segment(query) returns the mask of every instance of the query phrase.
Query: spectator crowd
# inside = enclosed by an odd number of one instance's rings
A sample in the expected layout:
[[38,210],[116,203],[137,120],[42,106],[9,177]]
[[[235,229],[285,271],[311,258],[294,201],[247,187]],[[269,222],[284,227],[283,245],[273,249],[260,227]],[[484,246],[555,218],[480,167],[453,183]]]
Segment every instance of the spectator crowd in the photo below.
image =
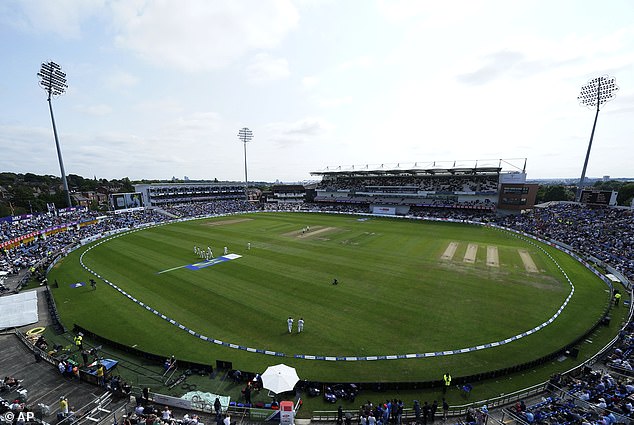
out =
[[[634,222],[631,209],[590,208],[576,204],[563,203],[534,209],[524,214],[495,218],[489,210],[441,208],[445,205],[410,207],[409,216],[493,222],[544,238],[562,242],[580,253],[594,257],[614,267],[630,279],[634,279]],[[41,232],[32,242],[9,249],[4,249],[0,257],[0,269],[13,273],[39,265],[43,265],[83,239],[118,229],[136,227],[143,224],[164,222],[172,219],[256,211],[262,207],[243,200],[222,200],[211,202],[170,205],[162,210],[147,209],[139,211],[102,216],[90,211],[77,211],[63,215],[43,214],[33,216],[27,219],[14,221],[0,221],[0,241],[4,242],[34,232]],[[367,213],[367,206],[348,204],[299,203],[295,204],[266,204],[264,210],[337,212],[346,213]],[[46,235],[41,231],[56,227],[61,228]]]
[[575,251],[592,256],[610,265],[625,275],[630,280],[634,280],[634,217],[632,209],[602,208],[591,208],[577,204],[567,203],[562,203],[542,208],[535,208],[527,213],[515,216],[509,216],[499,220],[500,224],[544,238],[562,242],[572,247]]
[[[16,274],[25,269],[45,268],[55,257],[65,252],[69,247],[78,243],[83,239],[110,231],[123,228],[132,228],[145,223],[153,223],[165,221],[169,218],[152,210],[145,210],[106,216],[98,219],[98,215],[89,211],[78,211],[62,216],[55,216],[51,214],[42,214],[26,220],[2,222],[2,227],[0,231],[0,240],[7,241],[20,236],[34,232],[42,232],[35,236],[33,241],[16,247],[12,249],[4,249],[3,254],[0,258],[0,269]],[[46,230],[54,227],[60,227],[47,235]]]
[[329,191],[343,190],[355,192],[359,191],[376,192],[411,191],[430,191],[443,193],[464,192],[497,192],[499,178],[498,174],[485,175],[447,176],[422,175],[414,176],[410,175],[394,176],[373,176],[369,177],[357,176],[327,176],[317,185],[317,189]]
[[[411,208],[410,216],[492,222],[541,237],[565,243],[580,253],[594,257],[616,268],[629,278],[634,280],[634,223],[632,210],[611,208],[590,208],[577,204],[562,203],[535,209],[520,215],[495,218],[490,214],[446,208]],[[7,241],[31,233],[58,226],[64,230],[39,235],[34,241],[4,251],[0,257],[0,269],[16,273],[25,268],[44,267],[54,258],[85,238],[101,235],[110,231],[183,218],[254,211],[261,207],[241,200],[224,200],[211,202],[172,205],[161,210],[148,209],[104,216],[88,211],[75,211],[65,215],[41,214],[21,220],[0,222],[0,241]],[[574,378],[552,377],[551,393],[541,401],[527,405],[519,401],[510,412],[523,422],[547,425],[610,425],[634,418],[634,381],[633,377],[634,327],[630,324],[619,334],[619,342],[606,359],[606,371],[586,370],[581,376]],[[404,406],[401,400],[387,400],[376,405],[370,402],[362,405],[357,416],[361,425],[372,425],[393,423],[400,424]],[[176,419],[167,407],[159,410],[151,406],[139,404],[136,409],[123,419],[124,424],[162,423],[198,425],[198,418],[194,415]],[[345,213],[367,213],[367,207],[358,205],[292,204],[268,204],[264,210],[341,212]],[[439,404],[436,400],[432,404],[415,402],[413,408],[417,423],[424,424],[446,415],[447,406],[444,400]],[[19,395],[20,381],[6,376],[0,391],[14,391]],[[102,382],[112,390],[129,393],[129,385],[116,379]],[[470,411],[466,422],[476,424],[487,422],[482,409]],[[77,373],[73,365],[61,362],[58,366],[61,374],[72,379]],[[15,410],[24,409],[24,403],[16,396],[14,403],[4,403],[0,409]],[[350,418],[340,409],[337,420],[338,425],[350,423]],[[216,414],[217,424],[223,424],[228,417]]]

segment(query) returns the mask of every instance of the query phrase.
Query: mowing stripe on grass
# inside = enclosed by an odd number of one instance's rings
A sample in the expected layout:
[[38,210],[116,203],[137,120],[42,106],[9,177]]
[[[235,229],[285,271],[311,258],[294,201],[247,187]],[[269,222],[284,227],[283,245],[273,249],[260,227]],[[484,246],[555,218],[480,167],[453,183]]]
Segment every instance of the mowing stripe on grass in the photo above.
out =
[[[280,357],[292,357],[302,359],[334,361],[355,361],[384,360],[431,357],[445,356],[480,350],[506,344],[532,334],[544,328],[558,318],[570,301],[575,291],[574,285],[559,263],[546,251],[532,240],[523,238],[520,234],[533,239],[537,239],[528,234],[511,231],[512,235],[525,240],[544,252],[548,257],[558,268],[571,287],[570,293],[554,315],[538,326],[524,332],[499,341],[491,342],[486,344],[458,349],[423,353],[383,355],[358,357],[354,356],[320,356],[309,354],[294,354],[288,355],[284,353],[247,347],[207,337],[188,328],[163,314],[129,294],[113,283],[100,276],[84,264],[83,259],[84,255],[94,248],[115,238],[131,233],[132,232],[123,232],[99,241],[85,250],[79,257],[80,265],[87,271],[103,280],[107,284],[132,301],[175,326],[202,340],[234,349],[265,354]],[[577,256],[572,256],[589,268],[591,267]],[[477,244],[469,244],[475,246],[474,258],[477,251]],[[495,226],[502,232],[507,229]],[[232,255],[238,257],[236,253]]]

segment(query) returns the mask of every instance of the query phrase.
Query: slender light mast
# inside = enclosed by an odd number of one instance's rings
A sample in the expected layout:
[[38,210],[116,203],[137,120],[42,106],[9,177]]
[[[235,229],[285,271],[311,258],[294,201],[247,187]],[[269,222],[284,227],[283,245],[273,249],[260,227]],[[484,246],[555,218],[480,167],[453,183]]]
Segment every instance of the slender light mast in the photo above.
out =
[[585,177],[593,140],[599,112],[601,105],[613,99],[619,89],[615,82],[615,77],[602,76],[591,79],[586,85],[582,86],[580,94],[577,99],[581,105],[590,108],[596,107],[596,112],[589,143],[578,187],[576,199],[579,203],[581,199],[581,194],[585,181]]
[[64,191],[68,207],[72,206],[66,175],[63,162],[61,150],[56,127],[51,100],[53,96],[58,96],[64,93],[68,87],[66,83],[66,74],[61,71],[61,67],[57,64],[51,61],[51,62],[42,63],[41,68],[37,75],[40,80],[40,85],[47,93],[47,97],[52,123],[54,135]]
[[244,143],[244,159],[245,181],[245,200],[249,201],[248,194],[248,187],[247,164],[247,142],[251,142],[253,135],[250,129],[245,127],[239,130],[238,138]]

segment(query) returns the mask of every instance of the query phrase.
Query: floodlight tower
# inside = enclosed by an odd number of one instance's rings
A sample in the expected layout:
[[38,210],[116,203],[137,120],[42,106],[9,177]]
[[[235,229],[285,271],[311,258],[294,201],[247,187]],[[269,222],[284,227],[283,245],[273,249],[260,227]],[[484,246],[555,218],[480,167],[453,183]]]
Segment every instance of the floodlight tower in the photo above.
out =
[[42,63],[41,68],[37,75],[40,79],[40,86],[46,90],[48,96],[47,99],[49,106],[58,158],[61,172],[62,181],[68,207],[72,206],[66,175],[65,171],[55,122],[52,108],[51,97],[63,94],[68,87],[66,83],[66,74],[61,71],[61,67],[57,64],[51,61],[51,62]]
[[248,202],[248,187],[247,166],[247,148],[246,150],[247,142],[251,142],[253,135],[250,129],[245,127],[239,130],[238,138],[244,143],[244,158],[245,180],[245,198]]
[[588,83],[581,88],[581,92],[577,99],[581,105],[590,108],[596,107],[596,112],[594,122],[588,147],[578,187],[576,200],[580,202],[581,193],[583,188],[587,166],[591,149],[600,107],[603,104],[613,99],[619,89],[615,82],[615,77],[601,76],[589,80]]

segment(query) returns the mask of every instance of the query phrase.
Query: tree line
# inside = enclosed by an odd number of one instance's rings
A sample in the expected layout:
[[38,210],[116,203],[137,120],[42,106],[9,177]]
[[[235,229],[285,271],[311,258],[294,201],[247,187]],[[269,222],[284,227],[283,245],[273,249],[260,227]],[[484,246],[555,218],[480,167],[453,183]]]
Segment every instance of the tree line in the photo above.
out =
[[[61,178],[53,175],[38,175],[31,173],[22,174],[3,171],[0,175],[0,217],[48,211],[47,204],[54,204],[56,208],[67,207]],[[128,177],[110,180],[93,178],[89,179],[77,175],[71,174],[66,177],[71,195],[75,193],[96,192],[107,194],[121,192],[133,192],[133,185]],[[99,205],[90,205],[96,209]]]
[[[67,206],[63,190],[61,178],[53,175],[38,175],[31,173],[22,174],[9,172],[0,172],[0,217],[48,211],[47,204],[54,204],[56,208],[62,208]],[[67,179],[71,194],[76,193],[97,192],[105,194],[127,192],[134,192],[133,182],[127,177],[112,180],[92,178],[85,178],[81,176],[70,174]],[[541,203],[551,201],[573,201],[575,197],[576,187],[564,185],[539,185],[536,202]],[[634,181],[627,182],[613,180],[609,181],[597,181],[590,188],[596,190],[615,190],[619,192],[617,199],[618,205],[629,206],[634,198]],[[161,182],[160,180],[143,180],[138,183],[154,183]],[[93,203],[90,208],[97,209],[101,207]]]
[[[618,191],[617,204],[621,206],[630,206],[634,196],[634,181],[628,182],[613,180],[608,181],[598,181],[585,189],[592,190]],[[574,201],[577,187],[565,185],[540,185],[537,192],[536,203],[542,203],[552,201]]]

